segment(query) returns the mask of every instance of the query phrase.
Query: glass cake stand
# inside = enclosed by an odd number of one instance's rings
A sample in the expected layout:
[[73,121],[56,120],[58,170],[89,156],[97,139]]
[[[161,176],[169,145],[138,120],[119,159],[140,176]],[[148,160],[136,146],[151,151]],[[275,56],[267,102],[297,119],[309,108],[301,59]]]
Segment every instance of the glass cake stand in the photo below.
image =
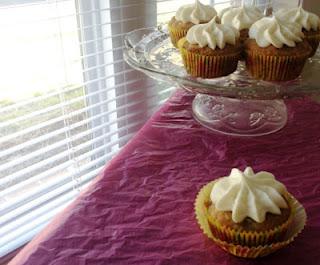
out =
[[211,130],[230,135],[247,136],[259,136],[273,133],[283,128],[287,122],[287,107],[282,99],[309,95],[320,94],[320,50],[313,58],[308,60],[301,76],[294,80],[286,82],[267,82],[251,78],[246,71],[244,62],[239,62],[237,71],[225,77],[211,79],[193,78],[186,73],[178,50],[171,44],[167,30],[160,27],[158,28],[145,28],[136,30],[126,34],[124,41],[124,58],[129,65],[155,79],[171,83],[186,90],[196,94],[192,106],[194,118],[201,124]]

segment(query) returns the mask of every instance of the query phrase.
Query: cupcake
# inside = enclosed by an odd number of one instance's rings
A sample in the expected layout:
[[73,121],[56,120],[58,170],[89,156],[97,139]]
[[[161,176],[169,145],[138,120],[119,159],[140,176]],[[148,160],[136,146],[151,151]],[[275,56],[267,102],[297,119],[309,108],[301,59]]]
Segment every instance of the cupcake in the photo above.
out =
[[311,51],[310,57],[314,56],[316,52],[319,45],[320,39],[320,21],[319,17],[315,14],[308,12],[301,7],[296,7],[298,8],[289,9],[289,10],[285,9],[281,9],[275,13],[275,17],[276,16],[280,19],[282,19],[291,23],[296,23],[300,25],[301,25],[304,34],[309,43],[312,48],[312,53]]
[[193,26],[198,24],[207,23],[213,19],[217,14],[216,10],[212,6],[206,5],[201,4],[199,0],[196,0],[194,4],[185,5],[179,8],[175,16],[171,20],[168,25],[170,37],[172,42],[175,47],[177,47],[177,42],[182,38],[186,36],[189,29]]
[[178,44],[186,70],[192,77],[212,78],[229,75],[236,70],[239,58],[240,58],[242,49],[239,40],[239,32],[231,26],[218,24],[217,24],[214,19],[208,23],[193,26],[188,32],[186,37],[180,40]]
[[275,17],[266,17],[254,23],[249,30],[249,38],[244,45],[244,49],[247,69],[254,78],[269,81],[286,81],[295,79],[300,75],[307,60],[311,52],[311,48],[307,40],[304,40],[304,35],[299,24],[295,23],[288,23]]
[[219,14],[219,19],[222,24],[232,26],[237,29],[240,33],[240,41],[243,42],[247,39],[248,39],[249,34],[248,36],[249,29],[253,23],[254,23],[259,20],[263,17],[263,12],[262,14],[261,10],[254,6],[244,5],[240,7],[230,7],[222,10]]
[[252,247],[274,243],[283,240],[289,226],[293,219],[293,213],[290,196],[285,187],[282,183],[278,182],[272,174],[264,171],[255,174],[249,166],[244,172],[237,169],[233,169],[228,177],[223,177],[217,180],[212,188],[210,196],[205,206],[209,225],[213,235],[221,240],[237,245]]

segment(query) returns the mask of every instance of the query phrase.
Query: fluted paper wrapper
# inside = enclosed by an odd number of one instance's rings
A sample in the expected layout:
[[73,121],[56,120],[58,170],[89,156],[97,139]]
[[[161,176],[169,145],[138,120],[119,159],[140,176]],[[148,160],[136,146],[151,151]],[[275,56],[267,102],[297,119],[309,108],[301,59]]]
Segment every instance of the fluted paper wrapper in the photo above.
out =
[[279,56],[265,55],[260,53],[250,52],[245,55],[246,57],[246,67],[249,72],[255,79],[259,79],[267,81],[286,81],[296,79],[302,72],[304,66],[309,55],[303,53],[298,55],[286,56]]
[[[261,244],[253,246],[250,246],[251,243],[259,241],[263,242],[262,238],[271,239],[277,239],[270,235],[270,232],[264,232],[257,238],[245,232],[241,235],[235,231],[221,232],[226,235],[233,241],[227,241],[222,239],[221,234],[219,235],[212,233],[209,220],[208,219],[206,203],[209,201],[211,191],[215,181],[213,181],[203,187],[196,198],[195,207],[196,216],[198,223],[204,234],[214,241],[217,245],[226,251],[236,256],[247,258],[254,258],[266,256],[290,244],[294,239],[304,228],[306,221],[306,214],[302,205],[289,194],[290,205],[293,213],[292,220],[285,229],[286,232],[282,240],[274,243],[266,244]],[[245,242],[249,242],[248,246]]]
[[179,42],[179,44],[181,53],[184,65],[188,73],[189,74],[194,77],[208,78],[212,78],[224,76],[228,75],[232,73],[237,69],[238,61],[240,59],[241,53],[237,53],[222,55],[213,56],[208,55],[204,55],[189,51],[181,46]]
[[169,31],[169,33],[171,40],[172,44],[177,48],[178,48],[177,44],[179,40],[186,36],[188,31],[187,29],[181,29],[175,28],[169,25],[168,27]]

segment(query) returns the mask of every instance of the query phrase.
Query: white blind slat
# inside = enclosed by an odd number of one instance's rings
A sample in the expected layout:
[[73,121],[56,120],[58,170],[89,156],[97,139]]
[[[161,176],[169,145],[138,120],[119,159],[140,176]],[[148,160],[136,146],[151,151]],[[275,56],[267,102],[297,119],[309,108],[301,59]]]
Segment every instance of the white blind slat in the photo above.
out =
[[[67,119],[72,119],[72,116],[73,117],[91,110],[91,109],[105,105],[114,101],[116,100],[113,97],[112,99],[108,99],[103,101],[96,104],[93,104],[89,106],[81,108],[81,109],[68,113],[64,116],[59,117],[51,119],[45,122],[43,122],[29,128],[17,132],[4,137],[0,138],[0,144],[4,142],[9,141],[18,137],[24,134],[30,133],[34,131],[36,131],[42,128]],[[127,105],[117,108],[117,110],[114,110],[104,113],[104,115],[108,115],[118,111],[129,107],[138,103],[141,103],[146,100],[136,102],[128,103]],[[133,81],[134,82],[137,80]]]
[[[4,191],[0,191],[0,196],[4,196],[9,193],[17,190],[21,186],[25,185],[25,183],[32,179],[32,182],[42,180],[36,176],[24,181],[23,176],[37,169],[43,168],[44,166],[61,159],[65,159],[67,161],[59,165],[64,165],[68,166],[73,164],[74,162],[67,159],[69,150],[66,151],[58,154],[50,158],[44,160],[39,163],[34,164],[31,166],[6,177],[7,178],[1,179],[0,185],[9,185]],[[103,145],[76,157],[75,160],[81,161],[102,151],[106,148],[114,146],[118,144],[126,138],[121,138],[114,142],[111,142],[105,145]],[[91,141],[83,143],[78,146],[74,147],[75,152],[87,147],[91,146],[92,144],[97,143],[106,138],[104,135]],[[112,132],[107,136],[111,136],[117,133],[120,133],[129,129],[136,126],[136,125],[141,124],[141,121],[134,123],[127,127],[119,129],[119,132]],[[9,186],[10,182],[17,183]],[[55,166],[49,170],[55,169]],[[48,171],[45,172],[48,173]]]
[[[67,108],[71,106],[72,104],[77,103],[85,103],[88,98],[94,96],[108,92],[114,90],[115,87],[107,87],[109,88],[104,88],[98,91],[90,93],[85,93],[84,95],[75,97],[73,99],[65,101],[58,103],[46,108],[31,112],[27,114],[23,114],[17,118],[11,119],[5,122],[0,123],[0,128],[4,128],[11,125],[15,123],[21,122],[35,117],[49,112],[59,110],[63,108]],[[133,84],[138,81],[141,81],[141,79],[137,79],[123,84],[124,85],[128,85]],[[117,100],[122,98],[120,97],[126,97],[123,95],[110,99],[110,103],[111,101],[115,101]],[[128,73],[133,71],[131,70],[127,70],[129,71],[124,71],[123,74]],[[140,91],[133,91],[128,93],[128,94],[132,93],[136,93]],[[92,109],[96,106],[91,106]]]
[[[21,145],[17,145],[4,151],[0,153],[0,158],[12,153],[16,152],[26,147],[45,140],[50,139],[50,137],[55,136],[59,134],[64,133],[69,130],[73,130],[79,127],[89,123],[104,116],[109,115],[117,111],[126,109],[129,107],[140,104],[167,92],[167,91],[172,89],[171,88],[167,89],[169,90],[164,90],[160,92],[156,95],[152,95],[147,97],[142,100],[130,103],[124,106],[120,107],[116,110],[114,110],[96,115],[89,118],[90,119],[85,119],[79,122],[76,122],[69,126],[69,128],[63,128],[56,130],[52,131],[50,134],[46,134],[36,139],[33,139]],[[19,131],[13,135],[15,136],[10,135],[6,138],[4,137],[0,138],[0,143],[8,141],[18,137],[25,134],[38,130],[38,129],[54,123],[58,121],[63,121],[63,118],[60,117],[49,121],[45,123],[42,123],[34,127],[29,128],[22,131]],[[99,107],[112,102],[116,100],[114,99],[110,100],[107,100],[87,108],[85,109],[90,110],[95,107]],[[85,112],[84,108],[72,114],[69,113],[67,117],[71,119],[77,114]],[[121,96],[116,99],[123,98],[125,96]],[[132,95],[130,92],[126,95]],[[92,133],[94,131],[87,131]],[[110,123],[109,125],[114,124]]]
[[[39,196],[35,196],[36,198],[32,200],[28,200],[28,202],[22,205],[18,206],[13,210],[8,211],[8,213],[2,218],[0,223],[1,227],[3,227],[8,224],[17,219],[17,218],[25,220],[24,215],[38,208],[42,205],[50,201],[55,200],[55,198],[59,196],[63,196],[67,192],[72,190],[76,190],[73,182],[71,181],[65,183],[61,183],[61,185],[56,184],[57,188],[49,190],[45,193]],[[80,177],[81,178],[80,185],[83,182],[89,181],[100,173],[104,166],[101,166]]]
[[[19,208],[20,212],[23,211],[24,215],[20,217],[19,222],[11,223],[11,227],[7,230],[7,233],[2,233],[2,240],[0,240],[0,256],[3,256],[9,253],[11,249],[17,248],[23,245],[47,224],[50,219],[57,213],[61,210],[65,208],[74,198],[78,192],[69,183],[61,187],[61,192],[60,190],[54,190],[51,195],[44,198],[44,202],[49,202],[44,207],[38,208],[34,205],[28,210],[23,209]],[[91,180],[101,171],[103,167],[100,167],[83,176],[80,183],[82,188],[86,188]],[[28,220],[33,220],[36,216],[41,217],[46,217],[42,225],[32,223],[35,224],[30,227],[25,225],[28,224]],[[19,228],[18,235],[10,233],[10,229],[13,231]],[[60,195],[57,199],[53,200],[51,199],[59,195]],[[35,207],[38,211],[33,211]],[[25,237],[26,234],[29,237]],[[28,233],[31,231],[33,233]],[[10,237],[6,236],[9,235]]]
[[[116,150],[106,155],[94,160],[89,163],[86,164],[78,169],[78,175],[79,173],[82,177],[82,172],[89,168],[90,168],[96,164],[101,161],[105,161],[106,157],[111,157],[115,154],[116,154],[118,150]],[[63,185],[66,185],[66,183],[60,181],[66,181],[64,180],[69,178],[61,177],[59,181],[59,179],[55,178],[53,183],[48,183],[49,186],[42,185],[38,192],[43,192],[43,194],[47,194],[48,190],[53,190],[49,187],[52,186],[59,187]],[[39,195],[32,195],[34,194],[38,194],[33,192],[32,190],[32,194],[24,194],[25,196],[20,200],[23,202],[30,201],[30,196],[35,198]],[[127,141],[135,134],[133,133],[127,135],[120,140],[124,141]],[[10,212],[13,208],[15,211],[16,207],[14,205],[22,206],[17,202],[12,205],[10,205]],[[43,174],[38,176],[37,176],[39,181],[40,180],[45,179]],[[161,103],[160,101],[158,105],[153,106],[153,108],[157,108],[158,106],[164,102],[164,99]],[[24,183],[25,187],[28,184],[34,184],[30,181],[29,180],[30,183]],[[24,186],[20,186],[18,190],[23,190]],[[92,155],[100,151],[97,148],[94,153]],[[7,209],[1,210],[3,211],[8,211],[8,207]],[[152,111],[152,109],[150,109],[150,114]],[[34,179],[33,182],[35,182]]]
[[[50,211],[54,207],[61,205],[61,201],[70,201],[78,192],[74,187],[74,183],[70,182],[65,184],[36,199],[27,204],[30,208],[19,208],[9,213],[16,213],[19,211],[23,214],[23,218],[15,219],[11,218],[11,222],[7,222],[4,224],[2,224],[2,228],[0,232],[0,238],[5,238],[6,242],[9,238],[4,237],[9,234],[11,236],[11,231],[15,231],[17,229],[33,220],[33,219],[45,214],[46,211]],[[81,188],[85,184],[89,182],[94,177],[102,171],[103,167],[102,166],[82,176],[78,184]],[[5,244],[0,240],[0,247]],[[38,206],[44,204],[41,208]]]
[[[79,140],[96,132],[104,128],[133,117],[145,112],[145,110],[140,110],[135,112],[134,112],[120,118],[114,121],[108,123],[104,123],[98,126],[93,129],[84,131],[79,133],[72,136],[72,138],[64,139],[55,143],[45,147],[37,150],[29,154],[17,159],[11,161],[0,166],[0,171],[5,170],[20,164],[37,157],[40,155],[64,146],[74,141]],[[86,147],[102,139],[113,135],[110,133],[95,139],[94,141],[91,140],[86,143],[84,143],[82,147]],[[75,147],[75,151],[81,148],[80,145]],[[166,90],[168,91],[161,91],[164,93],[170,91],[171,89]],[[123,129],[127,128],[120,128],[119,133]],[[0,187],[2,182],[0,181]]]

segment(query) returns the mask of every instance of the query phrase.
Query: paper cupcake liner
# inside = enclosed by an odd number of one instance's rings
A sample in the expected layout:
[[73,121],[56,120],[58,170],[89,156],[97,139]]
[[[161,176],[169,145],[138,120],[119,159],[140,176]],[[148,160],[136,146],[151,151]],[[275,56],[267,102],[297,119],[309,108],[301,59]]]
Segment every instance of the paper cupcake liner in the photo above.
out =
[[186,36],[187,35],[188,29],[181,29],[175,28],[169,25],[169,33],[171,40],[172,44],[177,48],[178,48],[177,44],[179,40]]
[[247,69],[252,76],[256,79],[261,79],[267,81],[286,81],[295,79],[301,74],[306,61],[310,54],[303,53],[299,55],[287,56],[273,56],[260,54],[252,52],[246,52],[246,65]]
[[210,197],[210,193],[215,182],[214,180],[202,188],[197,197],[195,203],[195,207],[196,217],[199,225],[204,234],[214,241],[219,247],[233,255],[240,257],[249,258],[254,258],[266,256],[280,249],[285,247],[291,243],[298,235],[303,229],[306,223],[306,219],[307,219],[305,211],[303,207],[294,197],[290,195],[291,207],[293,213],[292,220],[288,227],[287,231],[282,241],[274,243],[256,246],[251,247],[225,241],[218,238],[212,233],[206,213],[206,203]]
[[213,56],[215,55],[204,55],[189,51],[187,49],[180,47],[181,54],[182,56],[183,62],[188,73],[189,74],[194,77],[211,78],[219,77],[228,75],[232,73],[237,69],[238,61],[240,58],[240,52],[231,54],[221,55]]

